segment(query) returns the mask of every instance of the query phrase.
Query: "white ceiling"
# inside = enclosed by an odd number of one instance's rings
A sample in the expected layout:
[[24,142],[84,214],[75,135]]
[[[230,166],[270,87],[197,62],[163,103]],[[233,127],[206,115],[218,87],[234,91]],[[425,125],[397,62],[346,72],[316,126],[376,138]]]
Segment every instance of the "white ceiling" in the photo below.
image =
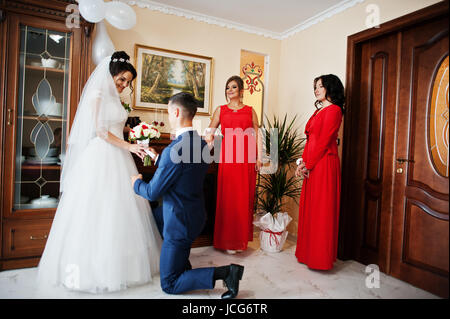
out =
[[249,32],[261,34],[273,38],[284,38],[345,9],[365,0],[241,0],[138,0],[134,1],[128,0],[123,1],[141,7],[146,7],[150,9],[186,17],[210,23],[238,29]]

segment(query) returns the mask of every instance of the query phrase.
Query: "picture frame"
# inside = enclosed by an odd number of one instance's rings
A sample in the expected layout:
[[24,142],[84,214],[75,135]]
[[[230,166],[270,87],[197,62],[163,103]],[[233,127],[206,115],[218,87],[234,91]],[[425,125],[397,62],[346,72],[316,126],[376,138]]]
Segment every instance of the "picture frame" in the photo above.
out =
[[134,92],[134,109],[153,111],[163,110],[167,113],[168,99],[173,95],[180,92],[187,92],[193,94],[195,98],[199,101],[200,106],[197,110],[198,115],[211,115],[212,77],[212,57],[203,56],[170,50],[147,46],[139,44],[135,44],[135,60],[137,72],[136,85]]

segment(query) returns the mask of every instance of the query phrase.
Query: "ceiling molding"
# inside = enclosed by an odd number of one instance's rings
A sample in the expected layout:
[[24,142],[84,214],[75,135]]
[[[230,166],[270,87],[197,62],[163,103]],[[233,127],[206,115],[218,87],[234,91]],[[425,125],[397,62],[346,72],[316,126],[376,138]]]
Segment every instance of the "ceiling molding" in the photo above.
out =
[[146,8],[153,11],[158,11],[162,13],[174,15],[197,21],[232,29],[262,36],[274,39],[280,40],[280,33],[279,33],[242,24],[232,21],[215,17],[202,14],[188,10],[175,7],[151,1],[152,0],[121,0],[130,5],[135,5],[141,8]]
[[281,39],[285,39],[316,24],[321,22],[360,3],[364,2],[366,0],[345,0],[316,15],[310,18],[294,27],[283,32],[280,36]]
[[366,1],[364,0],[345,0],[332,7],[285,31],[281,33],[259,28],[216,17],[206,15],[192,11],[171,6],[148,0],[119,0],[130,5],[134,5],[142,8],[146,8],[153,11],[157,11],[166,14],[174,15],[197,21],[219,26],[261,36],[278,40],[282,40],[287,38],[316,24],[321,22],[357,4]]

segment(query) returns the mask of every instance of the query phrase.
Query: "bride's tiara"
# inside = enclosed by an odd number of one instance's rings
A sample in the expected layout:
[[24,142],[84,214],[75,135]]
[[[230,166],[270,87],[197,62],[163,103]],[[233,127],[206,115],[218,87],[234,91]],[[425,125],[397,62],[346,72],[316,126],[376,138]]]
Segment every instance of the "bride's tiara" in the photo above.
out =
[[124,58],[118,58],[120,59],[115,58],[110,61],[114,62],[118,62],[117,61],[130,63],[131,62],[127,59],[126,61]]

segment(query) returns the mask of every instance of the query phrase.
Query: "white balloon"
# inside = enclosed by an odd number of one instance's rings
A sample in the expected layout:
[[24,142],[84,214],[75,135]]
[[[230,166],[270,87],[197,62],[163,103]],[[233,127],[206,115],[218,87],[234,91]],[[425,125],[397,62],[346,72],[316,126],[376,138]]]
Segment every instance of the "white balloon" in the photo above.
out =
[[113,54],[115,52],[115,48],[107,32],[105,24],[102,21],[96,24],[96,31],[95,38],[93,42],[92,53],[92,58],[96,66],[106,57]]
[[106,8],[105,3],[101,0],[78,0],[79,4],[79,11],[83,18],[89,22],[95,23],[99,22],[104,19],[106,12]]
[[136,25],[136,15],[133,9],[128,5],[122,2],[116,1],[112,1],[107,3],[106,4],[106,10],[105,19],[112,25],[117,28],[122,30],[126,30],[130,29]]

